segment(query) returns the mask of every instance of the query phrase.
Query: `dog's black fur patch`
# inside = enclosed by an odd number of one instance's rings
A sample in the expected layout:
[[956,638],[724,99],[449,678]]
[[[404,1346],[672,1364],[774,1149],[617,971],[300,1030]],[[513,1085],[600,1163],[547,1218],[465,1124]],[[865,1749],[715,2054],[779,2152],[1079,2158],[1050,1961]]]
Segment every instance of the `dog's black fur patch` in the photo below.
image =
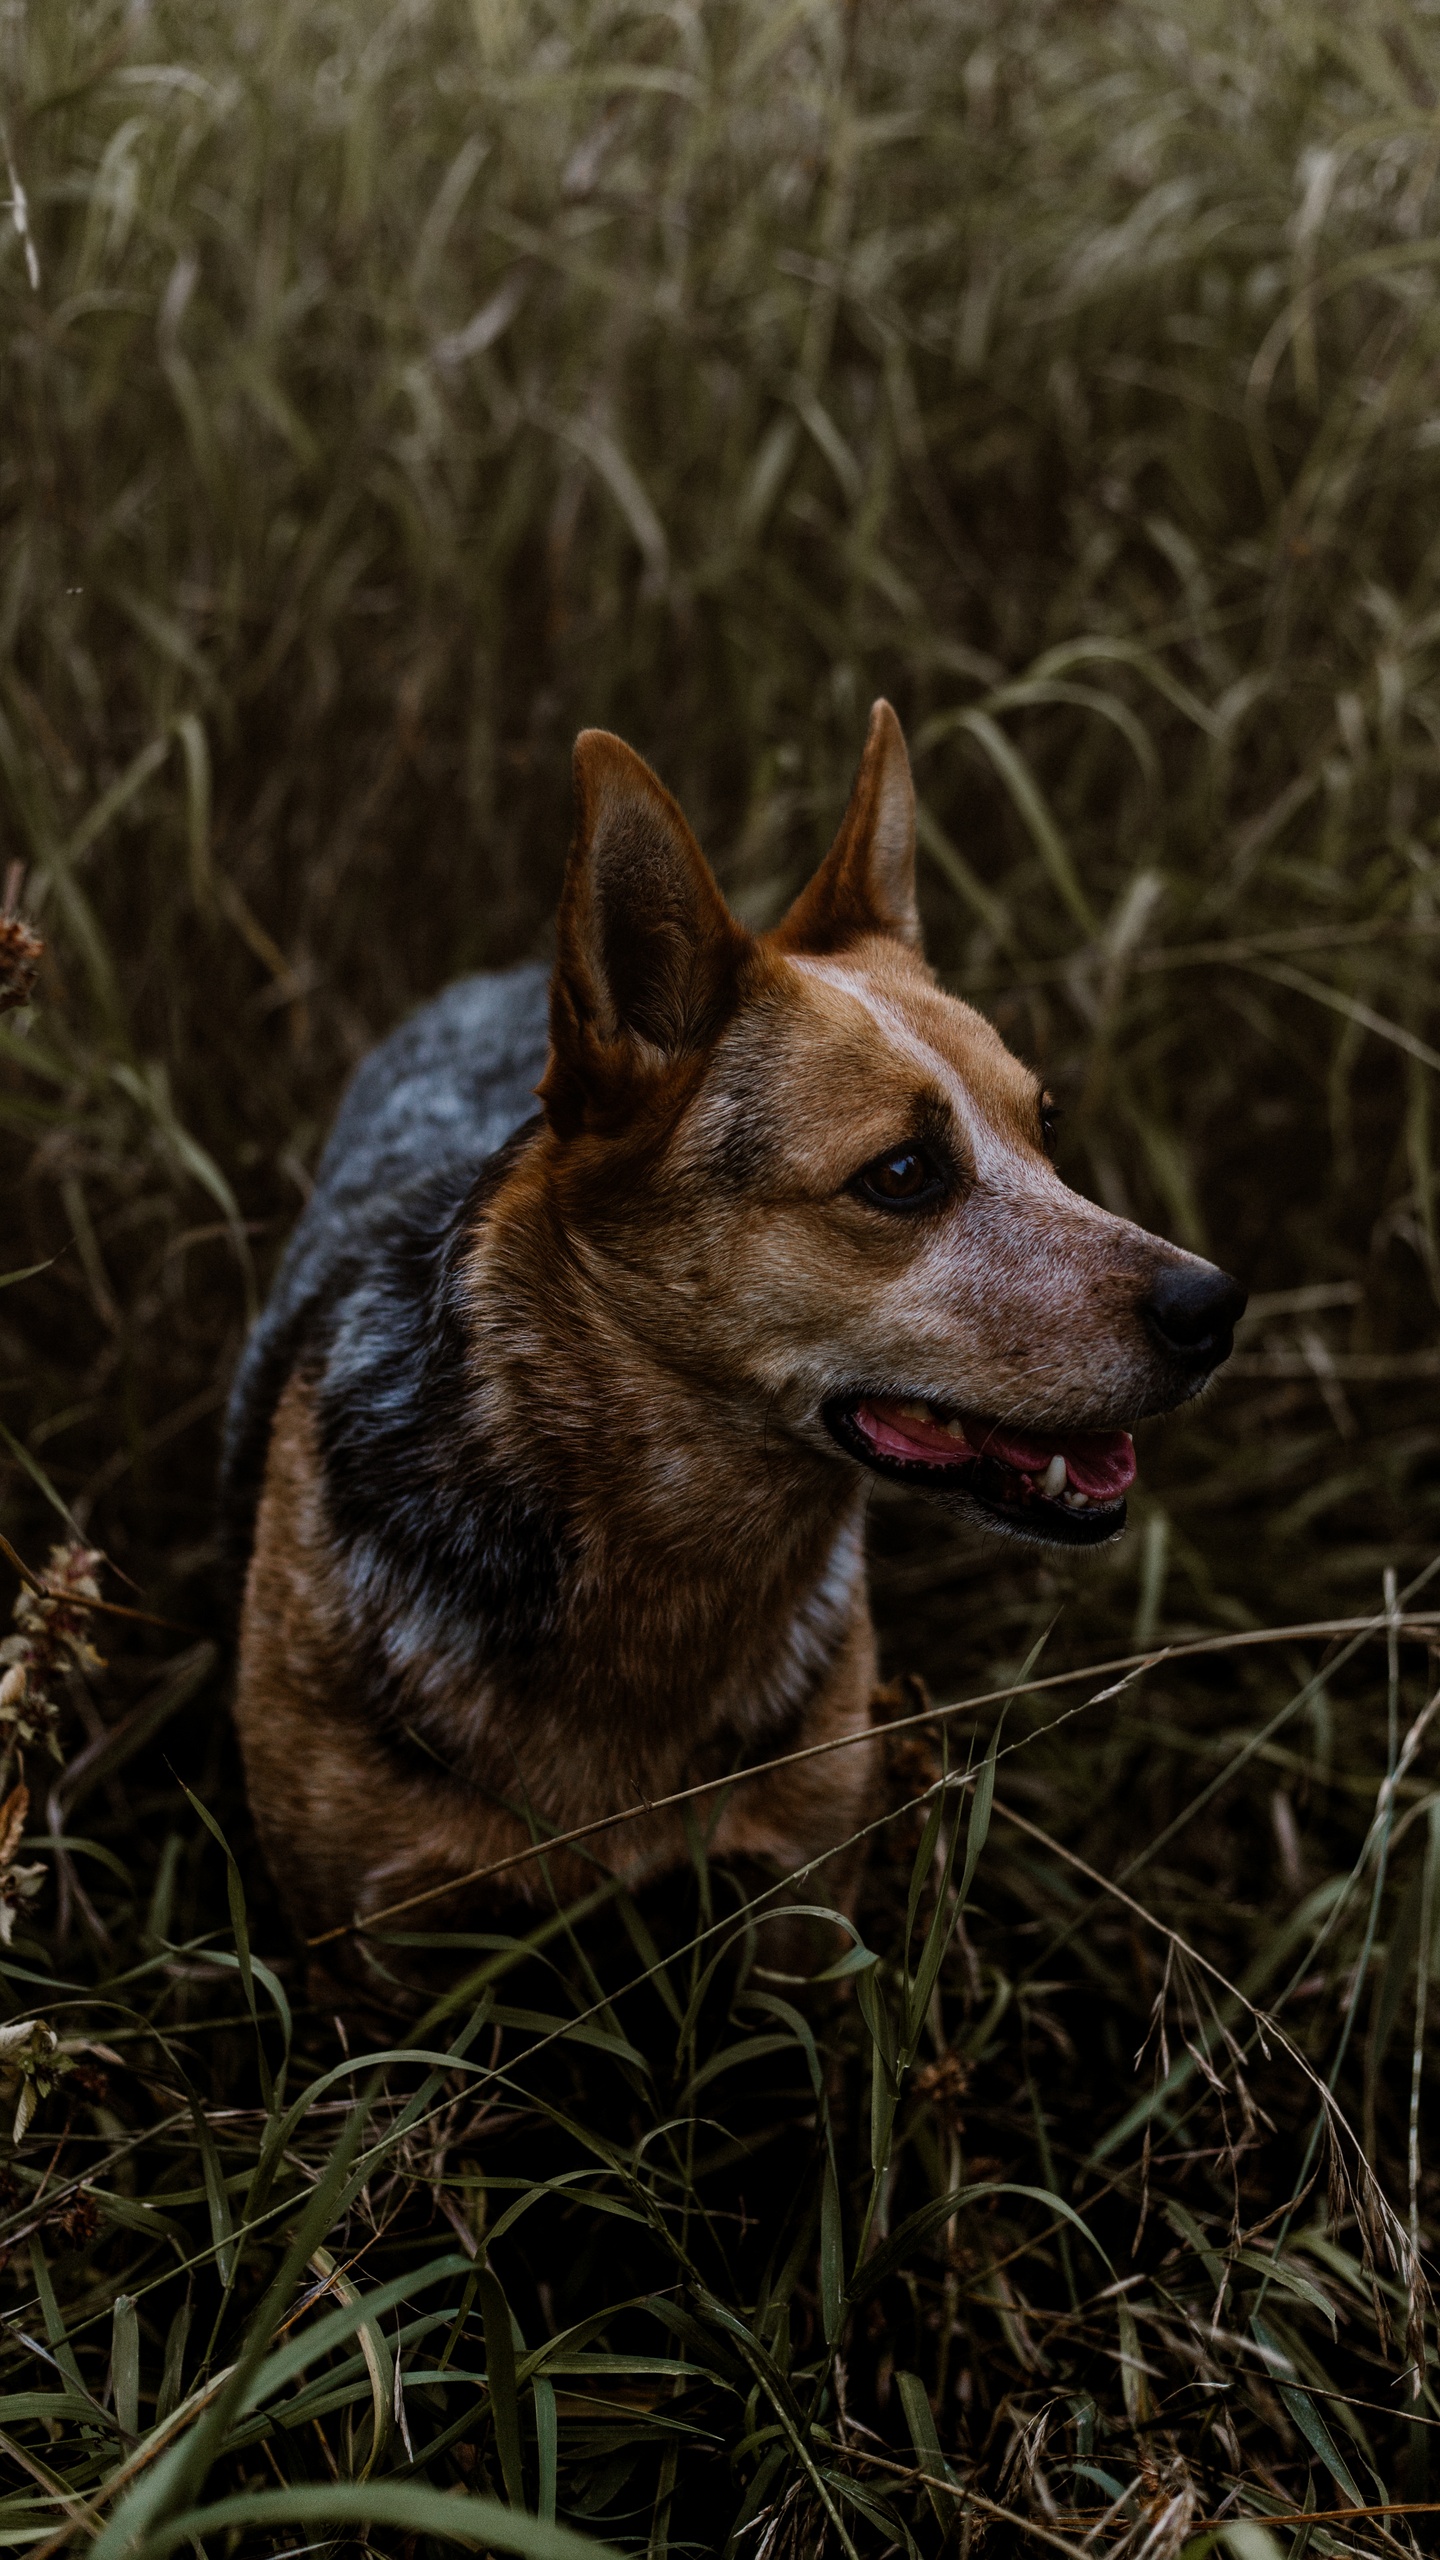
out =
[[460,1189],[444,1176],[397,1200],[378,1246],[324,1322],[307,1366],[314,1378],[327,1496],[334,1529],[387,1623],[418,1607],[474,1660],[516,1664],[533,1655],[557,1623],[565,1544],[560,1517],[537,1493],[503,1474],[474,1411],[476,1386],[460,1263],[489,1196],[540,1125],[536,1114]]
[[221,1491],[229,1548],[239,1568],[248,1555],[275,1408],[291,1374],[302,1372],[314,1386],[328,1506],[362,1606],[387,1626],[417,1612],[478,1663],[525,1660],[557,1623],[566,1544],[562,1521],[537,1495],[502,1474],[474,1417],[476,1384],[460,1280],[462,1252],[499,1180],[539,1126],[532,1095],[546,1057],[546,972],[530,968],[459,981],[370,1054],[352,1081],[269,1302],[247,1345],[228,1411]]

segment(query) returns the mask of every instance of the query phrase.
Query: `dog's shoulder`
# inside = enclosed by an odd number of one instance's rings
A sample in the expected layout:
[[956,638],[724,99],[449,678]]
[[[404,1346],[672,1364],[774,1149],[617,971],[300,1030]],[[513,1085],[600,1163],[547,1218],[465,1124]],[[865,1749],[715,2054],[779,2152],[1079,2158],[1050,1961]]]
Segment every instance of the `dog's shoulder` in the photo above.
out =
[[474,1173],[535,1110],[534,1090],[547,1056],[547,972],[535,965],[459,979],[406,1020],[361,1062],[346,1092],[318,1168],[315,1193],[294,1242],[314,1243],[373,1197],[462,1164]]
[[[547,1055],[547,972],[537,965],[462,978],[413,1015],[363,1060],[351,1080],[318,1167],[314,1190],[294,1230],[269,1299],[246,1344],[228,1404],[222,1465],[222,1511],[227,1547],[238,1566],[248,1551],[273,1417],[286,1383],[301,1362],[324,1367],[337,1338],[355,1354],[376,1320],[391,1327],[372,1355],[393,1361],[403,1338],[418,1364],[436,1372],[435,1343],[421,1340],[421,1289],[466,1207],[535,1110],[534,1092]],[[351,1356],[352,1375],[366,1364]]]

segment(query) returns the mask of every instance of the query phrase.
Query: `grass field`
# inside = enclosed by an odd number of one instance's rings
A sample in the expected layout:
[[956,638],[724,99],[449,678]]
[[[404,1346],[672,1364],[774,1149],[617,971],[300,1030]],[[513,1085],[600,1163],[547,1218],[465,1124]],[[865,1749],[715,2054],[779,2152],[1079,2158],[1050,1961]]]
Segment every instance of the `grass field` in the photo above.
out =
[[[1435,2548],[1438,2337],[1425,2280],[1438,2226],[1440,1468],[1436,1077],[1440,1070],[1440,8],[1412,0],[673,0],[6,0],[0,34],[8,208],[0,238],[0,845],[46,953],[33,999],[0,1022],[4,1525],[19,1616],[0,1702],[4,2157],[0,2170],[0,2547],[131,2559],[309,2550],[696,2553],[759,2560],[976,2550],[1266,2560]],[[524,1945],[477,1938],[465,1986],[378,2061],[315,2012],[252,1844],[226,1715],[230,1607],[210,1507],[224,1386],[354,1059],[456,969],[542,952],[567,835],[569,740],[585,722],[622,730],[680,795],[742,916],[769,922],[827,843],[878,691],[913,743],[931,957],[1053,1084],[1071,1180],[1244,1274],[1255,1295],[1235,1362],[1196,1416],[1145,1432],[1130,1537],[1083,1571],[970,1542],[943,1515],[883,1496],[871,1516],[886,1671],[961,1709],[891,1747],[919,1807],[880,1824],[849,1992],[809,2010],[723,1952],[741,1930],[716,1878],[652,1925],[613,1892]]]

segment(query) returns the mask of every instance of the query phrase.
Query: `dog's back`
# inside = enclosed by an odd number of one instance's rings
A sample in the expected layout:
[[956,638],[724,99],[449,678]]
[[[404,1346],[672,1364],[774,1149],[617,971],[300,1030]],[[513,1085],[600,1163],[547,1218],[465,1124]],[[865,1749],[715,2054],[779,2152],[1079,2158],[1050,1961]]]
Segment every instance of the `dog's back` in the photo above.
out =
[[248,1550],[273,1414],[288,1377],[320,1331],[332,1327],[355,1289],[384,1287],[387,1261],[439,1234],[498,1152],[535,1111],[535,1088],[547,1059],[547,970],[540,965],[463,977],[415,1013],[364,1059],[350,1082],[320,1162],[315,1187],[291,1238],[269,1300],[247,1343],[227,1408],[221,1485],[227,1544],[239,1564]]

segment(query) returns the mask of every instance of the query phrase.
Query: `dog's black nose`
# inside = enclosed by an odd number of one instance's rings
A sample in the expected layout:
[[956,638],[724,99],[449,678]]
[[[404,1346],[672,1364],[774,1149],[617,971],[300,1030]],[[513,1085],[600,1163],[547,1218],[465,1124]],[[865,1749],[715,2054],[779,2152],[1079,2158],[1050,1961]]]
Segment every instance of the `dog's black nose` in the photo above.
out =
[[1157,1274],[1140,1310],[1153,1336],[1166,1353],[1193,1368],[1216,1366],[1231,1353],[1234,1326],[1245,1309],[1248,1293],[1236,1280],[1211,1264],[1187,1264],[1165,1265]]

